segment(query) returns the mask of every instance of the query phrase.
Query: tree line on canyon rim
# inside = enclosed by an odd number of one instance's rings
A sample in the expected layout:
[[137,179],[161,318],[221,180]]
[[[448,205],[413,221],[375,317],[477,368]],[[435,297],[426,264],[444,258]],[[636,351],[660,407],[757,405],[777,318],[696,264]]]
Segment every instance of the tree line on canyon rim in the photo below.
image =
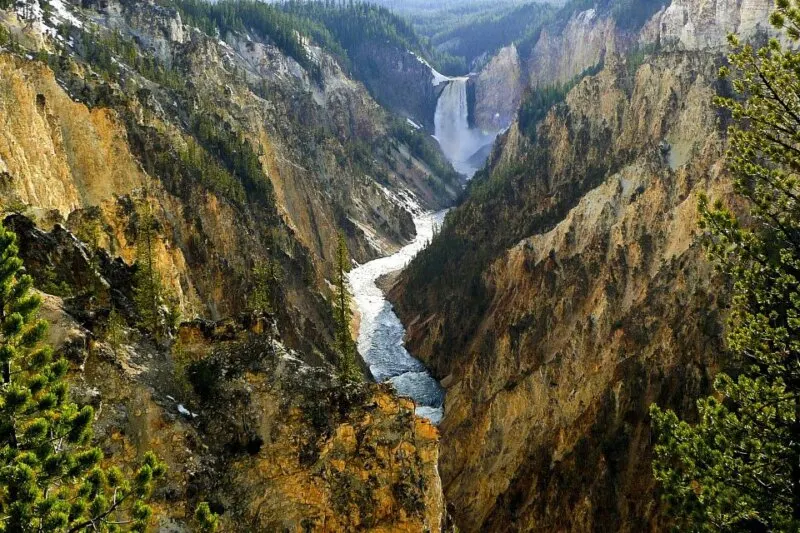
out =
[[[736,125],[731,128],[728,162],[737,192],[749,201],[751,219],[745,227],[728,208],[704,197],[699,205],[709,256],[733,284],[734,298],[727,340],[737,371],[716,377],[716,395],[698,401],[698,422],[680,421],[674,413],[652,407],[653,427],[657,438],[653,468],[670,512],[680,527],[698,531],[797,531],[800,526],[800,293],[800,194],[797,173],[800,168],[800,101],[800,54],[772,39],[761,51],[732,37],[734,52],[720,74],[731,81],[736,97],[719,97],[714,102],[729,111]],[[145,530],[153,517],[147,502],[154,486],[164,474],[164,465],[150,453],[134,473],[101,463],[103,454],[91,444],[92,408],[78,406],[70,399],[66,378],[68,364],[42,341],[47,324],[36,318],[41,299],[32,292],[33,279],[25,273],[13,234],[0,226],[0,527],[0,531]],[[137,305],[141,329],[158,336],[160,305],[166,297],[153,265],[152,242],[159,231],[144,203],[141,209],[137,257]],[[340,372],[346,379],[356,379],[355,347],[349,332],[349,302],[345,274],[350,264],[344,240],[338,239],[335,287],[336,341],[340,351]],[[280,276],[278,266],[269,262],[255,266],[253,308],[269,313]],[[778,0],[771,22],[795,42],[800,41],[800,1]],[[200,531],[214,531],[218,519],[205,503],[196,509],[194,524]],[[247,174],[247,168],[230,170]]]

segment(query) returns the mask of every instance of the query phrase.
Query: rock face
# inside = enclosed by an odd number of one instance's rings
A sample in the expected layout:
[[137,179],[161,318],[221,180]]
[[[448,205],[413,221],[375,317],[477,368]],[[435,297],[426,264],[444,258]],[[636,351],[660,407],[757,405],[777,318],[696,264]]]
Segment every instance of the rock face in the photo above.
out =
[[[721,360],[726,288],[705,260],[697,227],[697,198],[701,192],[735,205],[723,162],[727,117],[713,108],[711,98],[722,88],[716,74],[724,57],[704,44],[744,24],[756,29],[750,4],[736,3],[737,11],[699,29],[713,3],[721,14],[727,2],[690,4],[684,29],[695,24],[695,45],[672,46],[635,64],[608,55],[601,73],[585,78],[528,135],[513,124],[491,156],[489,172],[475,178],[465,203],[450,214],[438,238],[409,266],[390,294],[405,325],[409,350],[424,360],[447,388],[440,467],[447,500],[461,530],[590,531],[661,531],[669,528],[652,475],[648,407],[654,401],[692,419],[695,399],[707,393]],[[613,22],[594,21],[585,13],[573,17],[564,32],[581,38],[575,43],[565,39],[555,61],[540,60],[531,72],[545,73],[561,81],[598,58],[582,51],[591,34],[609,51],[619,40],[613,36]],[[655,17],[661,21],[670,11],[687,4],[678,2]],[[576,57],[575,62],[562,62],[557,58]],[[557,42],[544,34],[542,43]]]
[[674,0],[670,5],[656,15],[643,30],[641,40],[645,42],[658,42],[664,45],[676,46],[689,50],[716,48],[725,48],[728,33],[733,32],[745,38],[753,36],[759,32],[769,31],[768,16],[774,6],[774,2],[770,0],[719,0],[708,2],[697,0]]
[[613,17],[599,15],[594,8],[574,14],[563,27],[544,28],[526,63],[526,71],[529,86],[534,87],[565,83],[586,70],[601,63],[607,55],[620,51],[622,35],[617,31],[617,24]]
[[190,38],[185,29],[180,14],[175,9],[162,7],[152,2],[139,2],[128,0],[107,1],[105,7],[101,6],[96,7],[104,24],[112,28],[118,28],[123,31],[133,30],[133,34],[147,47],[166,65],[171,66],[173,58],[173,45],[178,44],[183,44]]
[[[345,386],[330,377],[329,369],[311,368],[301,363],[278,342],[242,333],[231,335],[231,325],[186,324],[180,333],[183,357],[220,370],[225,377],[198,402],[199,416],[191,423],[194,435],[205,445],[200,457],[216,458],[216,467],[194,473],[198,491],[227,509],[228,528],[240,531],[244,522],[253,530],[317,530],[438,531],[445,511],[437,472],[438,436],[436,428],[413,415],[413,403],[397,399],[386,385]],[[219,331],[227,341],[219,342]]]
[[525,82],[516,45],[513,44],[502,49],[481,71],[475,80],[475,99],[474,120],[477,127],[489,131],[498,131],[510,125],[514,118],[522,97]]
[[125,144],[125,130],[111,109],[88,109],[85,105],[73,101],[57,83],[50,69],[40,63],[26,62],[3,53],[0,58],[0,114],[4,119],[5,126],[0,134],[0,160],[7,177],[2,184],[2,196],[44,210],[56,210],[63,216],[80,207],[100,204],[116,195],[125,195],[144,183],[145,177]]
[[434,132],[434,116],[437,102],[441,89],[433,85],[433,75],[430,68],[411,52],[387,46],[375,50],[374,43],[368,43],[369,47],[354,51],[354,59],[359,64],[372,65],[370,72],[360,72],[359,76],[379,103],[388,108],[394,110],[426,128],[430,132]]

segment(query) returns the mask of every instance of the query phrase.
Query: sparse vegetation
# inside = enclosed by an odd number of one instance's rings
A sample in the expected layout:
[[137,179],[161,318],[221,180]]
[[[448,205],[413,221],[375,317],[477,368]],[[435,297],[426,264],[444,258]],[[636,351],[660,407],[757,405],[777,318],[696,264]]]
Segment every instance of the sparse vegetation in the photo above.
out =
[[[249,201],[268,209],[268,214],[275,215],[275,202],[272,184],[262,167],[259,157],[247,139],[213,114],[200,112],[193,117],[192,130],[199,144],[225,166],[228,172],[236,178],[243,187]],[[215,180],[211,183],[219,184],[227,190],[231,190],[235,188],[224,173],[220,173],[218,168],[201,154],[200,165],[201,174],[204,163],[208,163],[207,168],[214,170],[211,174],[204,174],[208,180]]]
[[405,144],[408,148],[412,156],[424,162],[438,179],[437,183],[441,185],[443,181],[454,184],[460,181],[458,174],[446,160],[441,155],[435,141],[422,131],[414,129],[404,121],[398,119],[393,121],[391,131],[393,136]]
[[197,525],[198,530],[203,533],[214,533],[218,528],[218,515],[212,512],[208,503],[206,502],[201,502],[194,511],[194,519]]
[[274,313],[278,287],[282,274],[279,264],[270,257],[263,261],[257,261],[253,268],[251,273],[252,287],[249,300],[250,307],[253,311],[270,314]]
[[535,137],[536,126],[555,105],[564,101],[568,93],[585,77],[597,74],[603,67],[602,63],[588,69],[572,79],[567,83],[529,89],[524,96],[518,112],[519,127],[523,133],[531,139]]
[[162,86],[175,90],[182,89],[185,85],[185,79],[181,74],[160,62],[155,56],[140,49],[133,40],[124,37],[117,32],[100,31],[95,25],[90,25],[86,31],[75,31],[69,28],[62,31],[68,34],[73,33],[79,37],[78,51],[85,60],[91,64],[93,68],[103,75],[107,81],[119,80],[123,72],[123,64],[128,66],[144,77]]
[[161,308],[164,304],[164,288],[162,279],[157,265],[156,252],[158,234],[152,205],[153,199],[145,192],[144,197],[138,202],[137,209],[136,271],[135,300],[141,327],[158,338],[165,334]]
[[117,311],[116,307],[112,306],[107,321],[105,333],[105,339],[115,354],[117,354],[122,345],[125,341],[125,329],[127,325],[122,315]]

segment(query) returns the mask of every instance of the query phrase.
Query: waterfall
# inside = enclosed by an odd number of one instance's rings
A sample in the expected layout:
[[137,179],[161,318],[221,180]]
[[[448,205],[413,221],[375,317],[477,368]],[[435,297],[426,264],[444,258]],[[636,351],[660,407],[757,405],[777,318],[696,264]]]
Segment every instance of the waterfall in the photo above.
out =
[[485,133],[477,129],[471,129],[469,125],[467,91],[468,77],[448,78],[441,77],[446,85],[438,99],[434,120],[435,130],[435,135],[445,155],[451,162],[457,171],[471,178],[484,161],[486,156],[481,153],[495,140],[496,133]]

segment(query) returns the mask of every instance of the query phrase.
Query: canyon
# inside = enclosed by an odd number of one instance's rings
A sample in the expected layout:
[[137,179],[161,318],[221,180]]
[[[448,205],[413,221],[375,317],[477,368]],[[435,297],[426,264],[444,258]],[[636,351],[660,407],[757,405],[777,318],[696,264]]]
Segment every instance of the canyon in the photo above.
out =
[[[662,531],[671,526],[650,469],[652,439],[648,409],[655,402],[692,419],[695,399],[709,393],[714,374],[726,363],[722,341],[728,290],[703,257],[697,210],[699,194],[736,205],[724,164],[728,116],[710,105],[714,95],[727,89],[716,73],[724,61],[726,34],[737,31],[745,40],[767,34],[771,2],[666,2],[655,6],[639,28],[626,27],[610,9],[577,10],[544,30],[527,58],[504,49],[486,71],[511,73],[506,84],[489,75],[479,74],[477,94],[498,92],[511,102],[529,87],[568,86],[564,99],[534,124],[512,123],[493,149],[487,168],[472,178],[465,201],[449,214],[438,237],[407,268],[389,295],[406,327],[408,349],[431,369],[446,389],[440,464],[445,496],[456,522],[463,531]],[[489,124],[494,113],[483,109],[480,120]]]
[[[232,33],[218,40],[184,23],[179,12],[157,2],[56,2],[51,14],[0,8],[0,173],[0,201],[5,225],[18,233],[23,261],[46,299],[42,313],[51,324],[50,342],[71,361],[72,396],[81,404],[94,405],[97,442],[109,459],[125,467],[151,449],[165,461],[170,472],[153,497],[160,530],[188,531],[197,501],[208,501],[226,530],[440,529],[445,512],[438,472],[438,433],[432,424],[414,415],[415,405],[385,385],[344,383],[337,375],[331,288],[338,234],[343,234],[353,259],[362,263],[396,252],[416,237],[414,215],[402,198],[410,198],[423,210],[438,210],[452,203],[463,184],[428,137],[391,115],[322,48],[309,44],[305,50],[319,70],[308,68],[257,33]],[[154,219],[153,259],[164,288],[164,305],[157,311],[169,333],[164,339],[141,332],[135,281],[145,211]],[[253,310],[259,265],[271,265],[270,312]]]
[[[668,0],[569,2],[554,8],[534,34],[485,52],[470,73],[440,72],[435,52],[413,49],[398,21],[391,40],[382,35],[348,47],[335,46],[323,24],[268,10],[280,23],[298,23],[287,35],[203,19],[189,2],[120,0],[50,0],[48,10],[0,9],[0,210],[4,225],[17,233],[24,262],[44,300],[42,314],[51,324],[48,341],[70,361],[71,393],[78,403],[96,407],[95,437],[110,461],[129,466],[151,449],[169,465],[169,475],[153,496],[158,531],[190,531],[197,502],[208,501],[225,531],[664,531],[672,527],[652,474],[651,403],[669,407],[692,421],[697,399],[708,394],[715,374],[728,366],[722,341],[730,289],[704,257],[697,207],[701,194],[739,207],[725,164],[729,115],[711,105],[714,95],[731,91],[718,76],[730,31],[757,42],[767,36],[772,0]],[[340,375],[335,302],[339,238],[345,242],[353,267],[347,275],[363,382],[350,382]],[[157,312],[167,333],[161,337],[142,331],[135,286],[147,213],[152,215],[154,262],[166,296]],[[271,305],[260,308],[253,302],[266,283]]]

